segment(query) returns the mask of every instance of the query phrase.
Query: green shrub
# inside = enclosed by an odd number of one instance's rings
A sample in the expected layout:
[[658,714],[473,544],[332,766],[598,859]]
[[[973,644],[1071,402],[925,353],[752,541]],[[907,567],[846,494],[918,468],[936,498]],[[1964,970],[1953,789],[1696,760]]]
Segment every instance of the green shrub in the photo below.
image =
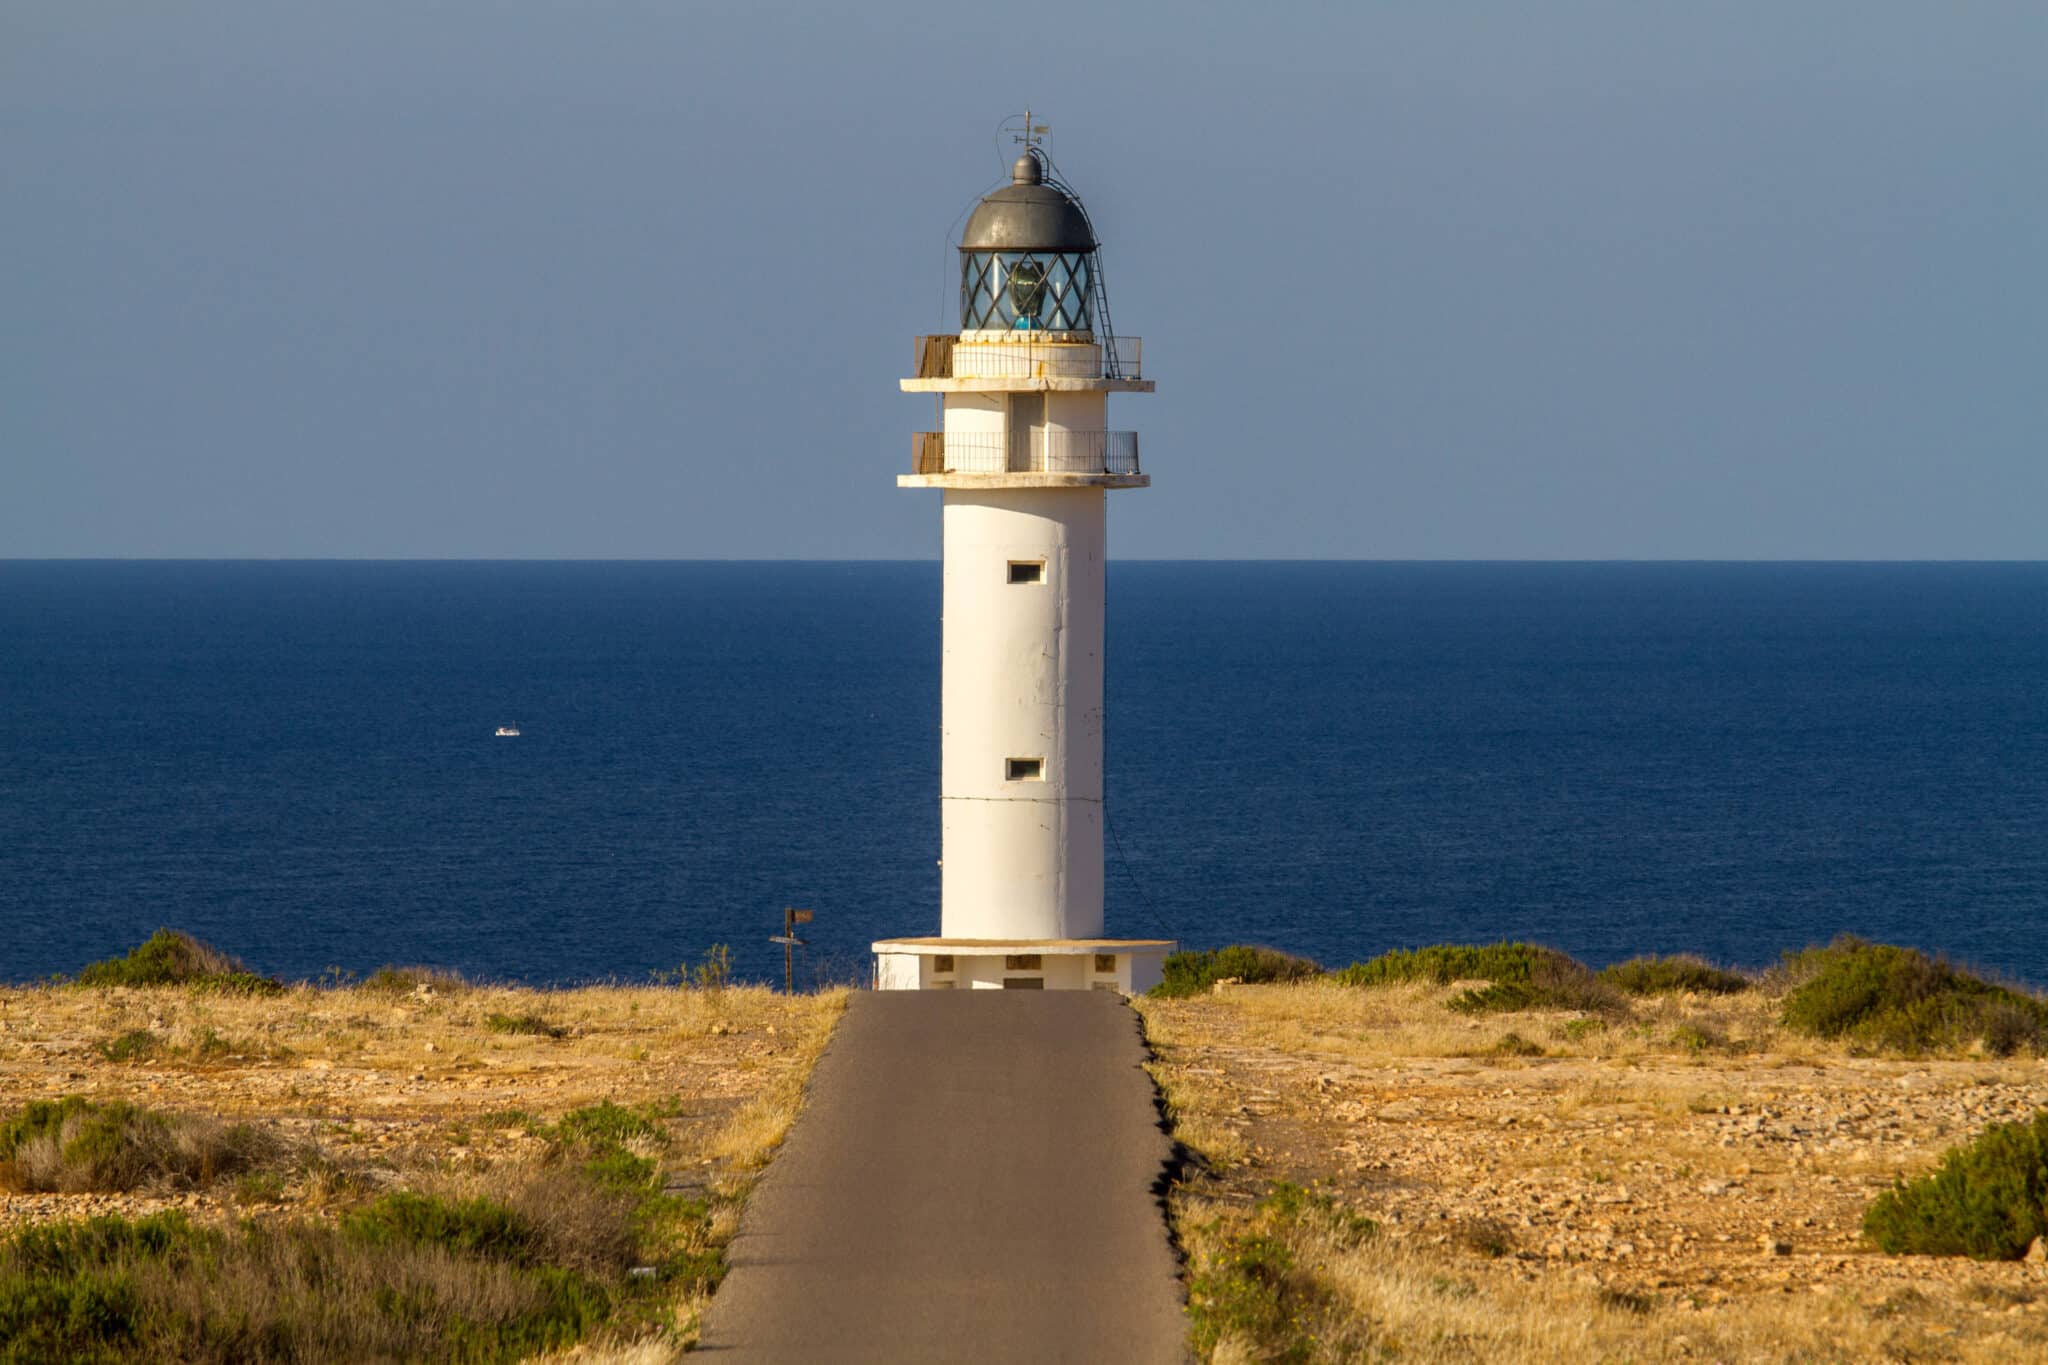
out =
[[[1302,1299],[1319,1308],[1321,1297],[1312,1279],[1296,1274],[1295,1257],[1284,1242],[1267,1234],[1233,1238],[1221,1254],[1212,1258],[1190,1279],[1188,1308],[1197,1353],[1205,1359],[1226,1334],[1262,1341],[1285,1336],[1299,1315]],[[1304,1362],[1311,1359],[1308,1342],[1289,1342],[1277,1352],[1260,1358],[1278,1362]]]
[[1355,1248],[1377,1235],[1380,1226],[1372,1219],[1355,1213],[1332,1195],[1288,1182],[1276,1182],[1257,1207],[1259,1211],[1284,1224],[1297,1225],[1306,1222],[1331,1237],[1342,1247]]
[[1722,1052],[1735,1050],[1726,1033],[1710,1025],[1699,1023],[1685,1023],[1675,1029],[1672,1036],[1673,1042],[1696,1056],[1712,1052]]
[[567,1113],[554,1127],[543,1130],[551,1145],[551,1160],[573,1162],[599,1189],[644,1200],[657,1189],[658,1161],[629,1149],[629,1144],[662,1149],[670,1144],[670,1135],[660,1119],[666,1111],[662,1106],[652,1104],[626,1108],[607,1101]]
[[1209,991],[1217,981],[1234,978],[1248,984],[1282,983],[1318,978],[1324,973],[1317,962],[1267,947],[1238,944],[1212,950],[1192,951],[1170,954],[1162,964],[1162,982],[1150,993],[1166,998],[1191,996]]
[[172,1210],[131,1220],[116,1216],[99,1216],[81,1222],[65,1221],[31,1224],[20,1229],[5,1244],[4,1262],[10,1268],[51,1275],[67,1275],[98,1262],[161,1260],[190,1246],[198,1234],[182,1211]]
[[638,1156],[622,1148],[610,1147],[589,1156],[582,1162],[582,1169],[600,1188],[623,1193],[631,1193],[651,1189],[658,1171],[658,1163],[651,1158]]
[[1414,949],[1390,951],[1366,962],[1354,963],[1335,974],[1339,983],[1349,986],[1371,986],[1418,981],[1447,985],[1454,981],[1478,979],[1494,983],[1528,982],[1539,963],[1566,964],[1585,972],[1584,966],[1554,948],[1521,942],[1503,942],[1487,945],[1438,944]]
[[188,1054],[194,1061],[205,1062],[224,1061],[245,1054],[249,1051],[247,1047],[219,1034],[209,1026],[189,1045]]
[[378,969],[361,983],[361,989],[389,995],[403,995],[423,991],[453,994],[468,989],[469,983],[459,973],[446,969],[421,966],[397,967],[388,965]]
[[1967,1146],[1948,1150],[1936,1172],[1911,1182],[1901,1181],[1871,1204],[1864,1217],[1864,1232],[1881,1249],[1889,1254],[1962,1255],[1981,1260],[2015,1260],[2023,1256],[2034,1238],[2048,1235],[2048,1110],[2042,1110],[2029,1122],[1995,1124]]
[[119,1063],[177,1059],[189,1064],[207,1064],[254,1058],[276,1061],[293,1057],[291,1049],[280,1044],[228,1038],[208,1027],[184,1047],[175,1047],[149,1030],[131,1030],[95,1045],[95,1051],[108,1060]]
[[96,1045],[95,1050],[108,1061],[122,1063],[146,1060],[160,1055],[164,1048],[163,1041],[146,1028],[128,1031]]
[[259,1171],[243,1175],[235,1182],[235,1199],[241,1203],[281,1203],[285,1194],[285,1183],[282,1175],[274,1171]]
[[486,1028],[493,1032],[504,1034],[540,1036],[558,1038],[565,1036],[567,1030],[551,1023],[537,1013],[514,1016],[494,1012],[487,1015],[484,1021]]
[[716,944],[707,949],[700,964],[686,971],[687,979],[694,988],[712,992],[722,991],[731,981],[731,950],[726,944]]
[[429,1245],[458,1254],[532,1265],[538,1236],[507,1207],[484,1198],[452,1201],[400,1190],[386,1195],[343,1219],[342,1228],[352,1239],[370,1246]]
[[[451,1246],[378,1233],[364,1237],[345,1227],[302,1221],[203,1231],[175,1213],[132,1221],[115,1217],[32,1227],[0,1241],[0,1361],[275,1362],[317,1360],[515,1361],[566,1347],[609,1323],[631,1328],[654,1317],[658,1291],[623,1274],[602,1278],[557,1265],[520,1266]],[[475,1224],[456,1218],[454,1242]],[[398,1225],[416,1232],[432,1229],[400,1218]]]
[[1695,956],[1682,954],[1667,957],[1641,956],[1611,965],[1598,973],[1599,978],[1633,996],[1687,992],[1703,994],[1728,994],[1748,989],[1751,983],[1746,977],[1720,969]]
[[1490,1050],[1491,1055],[1506,1057],[1542,1057],[1546,1051],[1541,1045],[1526,1039],[1514,1032],[1509,1032],[1501,1037]]
[[132,1221],[104,1216],[87,1221],[29,1225],[0,1244],[0,1362],[85,1361],[129,1357],[140,1336],[145,1313],[134,1270],[161,1262],[190,1245],[195,1235],[183,1212],[171,1211]]
[[138,987],[187,985],[227,994],[274,995],[286,989],[281,982],[255,974],[235,958],[180,931],[162,928],[124,957],[92,963],[78,973],[77,985],[96,987],[115,986]]
[[[0,1238],[0,1362],[53,1360],[268,1361],[334,1360],[513,1361],[560,1350],[601,1330],[632,1338],[671,1321],[676,1291],[714,1287],[727,1268],[707,1204],[663,1193],[655,1160],[635,1154],[667,1145],[663,1105],[628,1108],[606,1103],[572,1112],[547,1129],[551,1160],[498,1178],[484,1195],[387,1190],[331,1222],[281,1216],[220,1229],[195,1229],[181,1217],[47,1224]],[[0,1124],[0,1171],[13,1170],[24,1156],[85,1165],[188,1150],[236,1131],[210,1122],[73,1098],[30,1105]],[[249,1204],[278,1198],[284,1182],[260,1169],[239,1178],[236,1197]],[[629,1272],[651,1264],[659,1273],[644,1278]]]
[[1564,1022],[1561,1029],[1562,1035],[1567,1042],[1578,1043],[1595,1034],[1603,1032],[1608,1028],[1608,1021],[1598,1017],[1585,1017]]
[[1975,1043],[2001,1057],[2023,1049],[2038,1052],[2048,1043],[2048,1004],[2015,990],[1999,986],[1912,949],[1844,936],[1828,946],[1787,954],[1780,975],[1794,984],[1785,1001],[1783,1018],[1788,1028],[1808,1035],[1849,1041],[1879,1049],[1914,1052],[1963,1048]]
[[477,1117],[475,1123],[480,1128],[497,1130],[508,1129],[517,1129],[531,1136],[544,1137],[548,1131],[548,1126],[530,1112],[522,1109],[506,1109],[488,1112]]
[[284,1147],[273,1134],[248,1124],[224,1125],[210,1119],[164,1114],[122,1101],[99,1104],[74,1096],[54,1101],[33,1101],[0,1126],[0,1186],[24,1191],[115,1192],[158,1183],[190,1188],[233,1176],[279,1159]]
[[1626,1003],[1612,988],[1600,982],[1589,972],[1539,966],[1532,980],[1521,982],[1497,982],[1464,991],[1446,1003],[1450,1010],[1468,1014],[1510,1013],[1541,1009],[1582,1011],[1589,1014],[1616,1015],[1626,1013]]
[[1489,984],[1462,992],[1447,1003],[1453,1011],[1471,1014],[1503,1013],[1534,1009],[1568,1009],[1606,1015],[1626,1013],[1626,1005],[1614,988],[1599,980],[1585,965],[1558,950],[1541,945],[1502,942],[1490,945],[1434,945],[1412,950],[1394,950],[1366,962],[1355,963],[1335,975],[1341,985],[1372,986],[1425,980],[1442,986],[1458,980],[1479,979]]
[[548,1134],[558,1142],[592,1148],[616,1146],[639,1139],[665,1146],[669,1140],[668,1131],[660,1121],[664,1111],[660,1106],[647,1105],[628,1108],[606,1101],[599,1104],[568,1112]]
[[1248,1219],[1211,1221],[1203,1230],[1210,1244],[1196,1256],[1189,1281],[1188,1309],[1192,1338],[1200,1357],[1206,1359],[1226,1337],[1243,1341],[1257,1360],[1301,1364],[1321,1358],[1363,1358],[1369,1323],[1339,1320],[1336,1297],[1314,1256],[1330,1243],[1349,1249],[1376,1235],[1377,1224],[1348,1210],[1329,1196],[1282,1182],[1255,1205]]

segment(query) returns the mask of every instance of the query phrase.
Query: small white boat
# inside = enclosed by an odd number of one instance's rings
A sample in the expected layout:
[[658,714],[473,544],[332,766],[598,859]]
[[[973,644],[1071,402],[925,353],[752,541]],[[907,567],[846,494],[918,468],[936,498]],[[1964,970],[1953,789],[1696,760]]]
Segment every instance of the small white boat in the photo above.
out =
[[522,733],[516,725],[500,725],[495,732],[496,737],[517,737]]

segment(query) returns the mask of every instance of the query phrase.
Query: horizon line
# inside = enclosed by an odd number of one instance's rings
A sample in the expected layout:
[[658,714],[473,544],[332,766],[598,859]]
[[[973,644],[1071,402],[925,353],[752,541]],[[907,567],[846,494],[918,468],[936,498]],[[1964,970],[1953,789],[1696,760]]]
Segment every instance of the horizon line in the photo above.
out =
[[[716,556],[680,557],[594,556],[407,556],[121,555],[17,556],[0,555],[0,564],[690,564],[943,565],[942,557],[820,557]],[[1886,558],[1741,556],[1737,557],[1424,557],[1300,556],[1116,556],[1109,564],[1246,564],[1573,565],[2029,565],[2048,565],[2048,558],[1923,556]]]

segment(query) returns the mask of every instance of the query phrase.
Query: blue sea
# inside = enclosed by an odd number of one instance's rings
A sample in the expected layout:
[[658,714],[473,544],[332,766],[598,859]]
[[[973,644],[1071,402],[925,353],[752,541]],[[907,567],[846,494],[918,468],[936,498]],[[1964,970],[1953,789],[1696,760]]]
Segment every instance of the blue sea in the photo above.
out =
[[[729,944],[741,976],[779,979],[782,907],[814,909],[805,979],[863,974],[870,939],[937,929],[940,579],[936,563],[0,562],[0,980],[67,972],[175,925],[288,978],[423,962],[526,983],[647,979]],[[1550,942],[1594,963],[1679,949],[1746,966],[1845,932],[1921,946],[2028,982],[2048,982],[2048,564],[1128,563],[1110,568],[1108,914],[1112,933],[1174,936],[1190,946],[1262,941],[1339,965],[1398,945],[1514,937]]]

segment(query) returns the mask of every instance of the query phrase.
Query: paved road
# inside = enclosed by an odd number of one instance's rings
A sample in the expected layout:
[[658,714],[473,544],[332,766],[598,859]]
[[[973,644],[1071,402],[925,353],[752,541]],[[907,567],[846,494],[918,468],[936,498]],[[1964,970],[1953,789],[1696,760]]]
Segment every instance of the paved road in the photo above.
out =
[[1136,1018],[1120,999],[1104,992],[858,992],[814,1074],[808,1105],[751,1201],[731,1250],[732,1270],[713,1301],[701,1347],[720,1362],[1098,1362],[1127,1365],[1185,1360],[1185,1329],[1176,1267],[1155,1188],[1171,1150],[1158,1121]]

